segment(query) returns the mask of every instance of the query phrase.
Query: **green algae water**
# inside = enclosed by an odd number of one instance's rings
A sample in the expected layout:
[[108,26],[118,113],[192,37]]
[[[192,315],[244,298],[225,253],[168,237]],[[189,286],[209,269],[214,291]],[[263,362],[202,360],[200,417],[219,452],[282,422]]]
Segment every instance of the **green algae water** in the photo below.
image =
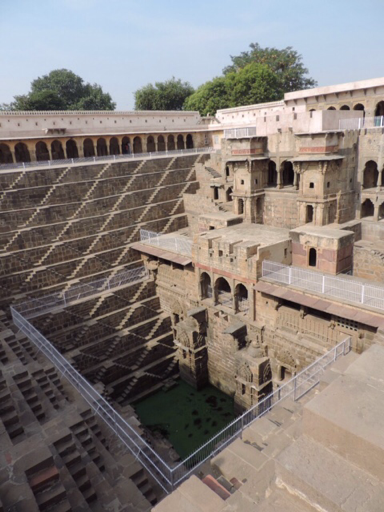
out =
[[179,381],[176,386],[167,391],[161,390],[138,402],[134,406],[142,424],[153,432],[158,432],[171,443],[181,458],[185,458],[229,423],[235,417],[233,399],[214,387],[210,385],[198,391],[183,381]]

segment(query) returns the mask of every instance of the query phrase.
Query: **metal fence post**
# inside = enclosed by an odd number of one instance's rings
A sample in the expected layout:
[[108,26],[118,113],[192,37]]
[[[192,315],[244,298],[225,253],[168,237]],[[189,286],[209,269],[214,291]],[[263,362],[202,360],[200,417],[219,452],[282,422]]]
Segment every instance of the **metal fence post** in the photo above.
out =
[[322,279],[322,292],[324,295],[325,291],[325,277],[323,274]]
[[365,293],[365,286],[363,283],[362,288],[361,299],[361,303],[364,303]]
[[288,284],[291,284],[292,282],[292,269],[293,268],[289,267],[288,280]]
[[294,381],[294,385],[293,396],[293,400],[296,401],[296,397],[297,383],[297,379],[295,376]]

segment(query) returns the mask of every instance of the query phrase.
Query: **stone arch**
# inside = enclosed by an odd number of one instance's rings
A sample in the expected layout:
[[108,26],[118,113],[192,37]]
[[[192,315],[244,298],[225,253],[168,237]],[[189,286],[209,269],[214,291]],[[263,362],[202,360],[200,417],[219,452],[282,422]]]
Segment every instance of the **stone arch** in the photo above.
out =
[[358,103],[353,106],[353,110],[357,111],[361,111],[365,112],[365,108],[363,104],[359,103]]
[[40,141],[35,144],[36,159],[38,161],[46,161],[50,160],[50,157],[47,145],[44,141]]
[[112,137],[109,141],[109,154],[112,155],[119,155],[120,153],[120,147],[118,139],[116,137]]
[[371,160],[367,162],[366,162],[363,173],[363,186],[365,189],[370,188],[376,187],[378,183],[378,176],[379,176],[377,163],[375,161]]
[[69,139],[66,143],[66,150],[67,158],[79,158],[78,150],[76,141],[73,139]]
[[375,117],[377,117],[384,116],[384,101],[379,101],[381,102],[378,102],[375,108]]
[[380,204],[378,212],[378,220],[380,220],[384,219],[384,202]]
[[284,161],[281,166],[283,187],[284,186],[290,186],[294,184],[294,171],[292,162],[288,161]]
[[276,163],[273,161],[271,159],[268,163],[268,179],[267,183],[269,187],[270,186],[276,187],[277,185],[277,170]]
[[54,140],[51,144],[51,150],[52,160],[60,160],[65,158],[64,152],[61,141],[57,140]]
[[104,138],[99,138],[97,141],[97,156],[107,156],[108,154],[107,146],[106,141]]
[[369,199],[367,199],[362,203],[361,208],[361,218],[373,216],[374,214],[374,206],[373,202]]
[[309,249],[308,258],[308,266],[317,268],[317,252],[316,248],[313,248],[313,247]]
[[327,108],[327,110],[334,111],[337,109],[333,106],[331,106]]
[[233,190],[232,187],[229,187],[226,191],[226,201],[229,202],[233,200],[232,195]]
[[281,349],[283,350],[279,351],[278,356],[277,358],[280,363],[287,366],[288,367],[293,370],[296,368],[296,364],[294,359],[290,352],[286,349]]
[[154,137],[150,135],[147,139],[147,152],[154,152],[156,151],[156,147]]
[[122,154],[130,154],[132,151],[131,142],[129,137],[125,136],[122,140],[121,151]]
[[228,307],[232,307],[232,292],[231,287],[226,279],[220,276],[215,283],[215,298],[217,303],[224,305]]
[[26,144],[21,142],[20,142],[15,145],[15,158],[16,162],[30,162],[31,160],[29,150]]
[[237,374],[238,377],[243,380],[250,383],[253,382],[253,376],[252,372],[249,367],[248,364],[244,363],[240,366],[240,367]]
[[311,112],[315,112],[317,110],[313,108],[313,109],[308,110]]
[[172,151],[175,150],[175,140],[174,135],[168,135],[167,143],[167,147],[168,151]]
[[133,153],[142,153],[142,141],[140,137],[138,136],[136,136],[133,140]]
[[163,152],[166,151],[166,146],[164,137],[161,135],[157,137],[158,150],[159,152]]
[[236,286],[235,290],[236,304],[236,310],[239,311],[247,312],[249,308],[248,295],[248,291],[244,284],[240,283]]
[[83,143],[83,147],[84,157],[93,157],[95,156],[95,152],[94,145],[92,139],[88,138],[86,139],[85,139]]
[[0,164],[4,164],[13,163],[13,157],[10,149],[8,145],[3,143],[1,143],[0,146]]
[[186,138],[186,147],[187,149],[191,149],[194,148],[193,138],[191,134],[188,134]]
[[212,298],[212,288],[211,279],[208,273],[204,272],[203,272],[200,277],[200,287],[201,295],[202,299],[208,298]]
[[181,345],[185,347],[190,348],[191,343],[190,341],[190,337],[189,337],[187,332],[183,330],[179,332],[177,338]]
[[350,109],[351,108],[347,105],[344,105],[340,107],[340,110],[349,111]]
[[177,137],[177,148],[178,150],[182,150],[185,149],[184,139],[183,135],[179,134]]

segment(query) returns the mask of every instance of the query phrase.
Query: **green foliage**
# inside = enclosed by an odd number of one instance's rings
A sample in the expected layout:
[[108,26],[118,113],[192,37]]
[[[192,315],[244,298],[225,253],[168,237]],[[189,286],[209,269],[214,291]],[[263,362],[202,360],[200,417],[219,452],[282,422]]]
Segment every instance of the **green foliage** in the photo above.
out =
[[232,72],[236,72],[252,62],[267,65],[280,79],[281,83],[281,87],[284,92],[289,92],[314,87],[318,84],[312,78],[306,77],[308,69],[304,67],[302,60],[302,56],[290,47],[280,50],[273,48],[263,48],[257,43],[250,43],[251,50],[244,52],[237,56],[231,56],[232,64],[224,69],[222,73],[227,74]]
[[135,99],[135,110],[182,110],[185,101],[194,91],[193,87],[187,82],[182,82],[180,79],[176,80],[173,76],[173,78],[164,82],[156,82],[155,85],[149,84],[139,89],[134,93]]
[[31,91],[25,95],[15,96],[14,102],[6,106],[12,110],[114,110],[115,104],[109,94],[103,92],[101,85],[85,83],[83,79],[71,71],[64,69],[52,70],[48,75],[45,75],[34,80],[31,84]]
[[253,63],[247,65],[242,69],[237,72],[231,72],[222,77],[215,78],[199,87],[195,93],[186,100],[185,105],[185,110],[197,110],[203,115],[214,114],[219,109],[266,102],[280,99],[283,93],[278,76],[265,65]]

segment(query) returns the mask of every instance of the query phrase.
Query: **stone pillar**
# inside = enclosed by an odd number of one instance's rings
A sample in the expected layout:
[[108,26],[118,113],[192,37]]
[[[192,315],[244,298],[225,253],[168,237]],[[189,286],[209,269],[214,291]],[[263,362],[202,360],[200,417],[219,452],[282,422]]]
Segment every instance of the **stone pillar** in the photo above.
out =
[[294,172],[294,187],[297,191],[298,189],[298,177],[299,177],[297,172],[295,170]]
[[15,143],[9,143],[8,146],[9,146],[12,157],[14,163],[16,163],[15,148]]
[[36,149],[34,143],[30,142],[26,142],[26,145],[28,149],[30,156],[31,162],[36,162]]
[[282,189],[283,188],[282,177],[282,171],[279,165],[279,168],[277,170],[277,187],[278,189]]
[[376,204],[374,207],[374,214],[373,219],[374,221],[378,221],[379,217],[379,204]]
[[383,168],[382,167],[379,171],[377,185],[378,188],[380,188],[382,183]]

